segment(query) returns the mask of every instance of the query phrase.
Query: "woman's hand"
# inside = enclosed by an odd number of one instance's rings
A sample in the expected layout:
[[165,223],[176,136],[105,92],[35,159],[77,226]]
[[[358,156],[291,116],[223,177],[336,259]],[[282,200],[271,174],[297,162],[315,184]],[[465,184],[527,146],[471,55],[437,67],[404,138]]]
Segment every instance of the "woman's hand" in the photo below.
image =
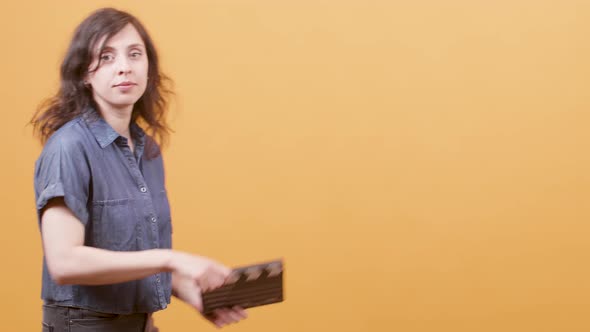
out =
[[202,298],[201,293],[201,289],[193,279],[189,278],[173,272],[172,275],[172,289],[173,295],[189,305],[199,312],[203,312]]
[[154,322],[153,315],[151,314],[149,314],[144,331],[145,332],[159,332],[159,328],[157,326],[156,327]]
[[229,268],[219,263],[205,257],[194,255],[188,253],[176,251],[172,251],[172,255],[169,264],[169,270],[175,275],[183,279],[185,278],[194,281],[201,291],[208,291],[222,286],[224,282],[229,275],[231,271]]
[[219,328],[223,327],[223,326],[231,324],[236,323],[244,319],[248,316],[245,310],[239,307],[235,307],[231,308],[217,309],[211,314],[204,317],[214,324]]
[[[202,299],[202,290],[195,281],[178,273],[172,273],[172,286],[174,295],[181,300],[191,306],[201,314],[203,310]],[[247,314],[246,311],[237,307],[236,308],[215,310],[212,314],[203,316],[208,320],[214,324],[219,328],[229,324],[235,323],[246,318]]]

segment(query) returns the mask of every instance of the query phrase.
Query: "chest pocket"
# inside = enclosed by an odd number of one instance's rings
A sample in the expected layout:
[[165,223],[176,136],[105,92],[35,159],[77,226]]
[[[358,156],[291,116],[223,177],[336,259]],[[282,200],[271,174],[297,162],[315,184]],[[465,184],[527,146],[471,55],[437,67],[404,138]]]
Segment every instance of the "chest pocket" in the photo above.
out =
[[97,247],[110,250],[125,251],[134,250],[137,248],[136,229],[136,214],[134,210],[134,200],[130,199],[118,199],[114,200],[98,201],[93,202],[93,218],[92,225],[93,241]]

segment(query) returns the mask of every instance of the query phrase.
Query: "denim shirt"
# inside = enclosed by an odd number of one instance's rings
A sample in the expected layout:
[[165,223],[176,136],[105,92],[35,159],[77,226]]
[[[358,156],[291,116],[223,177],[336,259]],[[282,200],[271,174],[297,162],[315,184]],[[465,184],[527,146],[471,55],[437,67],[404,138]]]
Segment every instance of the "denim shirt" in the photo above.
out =
[[[129,128],[135,143],[135,154],[127,144],[127,139],[121,136],[91,108],[78,117],[65,124],[50,137],[35,165],[34,183],[39,227],[41,227],[40,211],[52,197],[63,197],[65,203],[85,228],[85,245],[115,251],[136,251],[157,248],[171,248],[171,220],[169,204],[165,187],[163,162],[161,154],[151,160],[144,157],[144,148],[149,137],[133,122]],[[138,280],[113,284],[93,286],[85,285],[58,285],[51,279],[44,257],[42,277],[42,299],[47,303],[84,308],[104,312],[121,314],[154,312],[165,308],[170,301],[171,289],[171,273],[160,273]]]

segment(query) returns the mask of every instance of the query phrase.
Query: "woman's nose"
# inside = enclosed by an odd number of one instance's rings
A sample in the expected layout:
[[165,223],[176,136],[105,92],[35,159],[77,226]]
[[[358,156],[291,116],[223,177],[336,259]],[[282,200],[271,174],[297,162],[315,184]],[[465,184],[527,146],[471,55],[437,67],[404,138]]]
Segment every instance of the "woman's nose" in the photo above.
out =
[[118,67],[118,74],[125,74],[130,72],[131,70],[128,60],[123,57],[123,58],[119,60]]

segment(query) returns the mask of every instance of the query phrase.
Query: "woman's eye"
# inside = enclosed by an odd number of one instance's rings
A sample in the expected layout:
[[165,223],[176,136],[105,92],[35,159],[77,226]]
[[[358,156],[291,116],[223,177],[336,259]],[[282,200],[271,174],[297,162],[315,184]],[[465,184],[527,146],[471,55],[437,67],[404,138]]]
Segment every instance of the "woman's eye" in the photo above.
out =
[[143,54],[140,52],[132,52],[131,55],[132,58],[138,58]]
[[100,60],[103,61],[107,61],[107,62],[112,60],[114,59],[113,55],[109,54],[104,54],[100,56]]

